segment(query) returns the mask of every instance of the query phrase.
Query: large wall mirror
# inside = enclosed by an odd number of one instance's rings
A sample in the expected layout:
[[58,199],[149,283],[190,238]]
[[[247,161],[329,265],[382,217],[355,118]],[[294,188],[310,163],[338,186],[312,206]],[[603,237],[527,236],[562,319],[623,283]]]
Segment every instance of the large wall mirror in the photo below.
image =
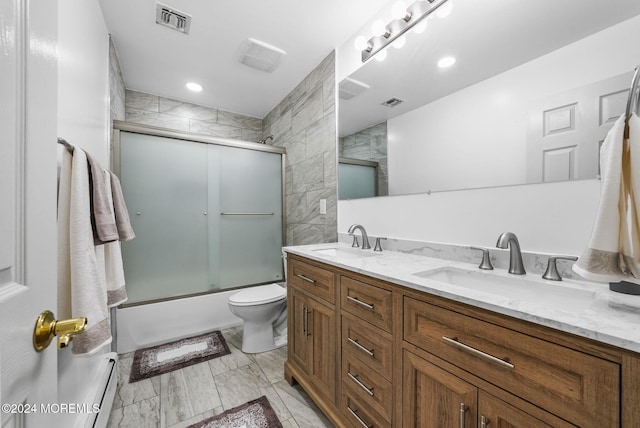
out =
[[[640,64],[640,0],[539,0],[449,0],[453,7],[446,19],[429,15],[426,31],[420,34],[408,32],[403,48],[388,47],[385,61],[370,60],[340,82],[339,117],[339,142],[340,166],[356,159],[376,163],[375,193],[380,196],[594,178],[599,174],[599,147],[610,127],[624,111],[634,67]],[[454,57],[457,61],[449,68],[439,68],[437,62],[444,57]],[[353,192],[368,197],[372,194]]]

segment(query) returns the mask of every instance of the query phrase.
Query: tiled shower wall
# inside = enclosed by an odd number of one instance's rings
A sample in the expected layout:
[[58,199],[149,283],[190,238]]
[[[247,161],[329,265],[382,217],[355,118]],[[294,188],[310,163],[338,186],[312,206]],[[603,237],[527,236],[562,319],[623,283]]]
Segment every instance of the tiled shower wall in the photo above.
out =
[[189,103],[126,89],[126,122],[157,126],[170,129],[215,137],[257,142],[262,136],[262,119],[246,116],[217,109]]
[[109,75],[110,97],[110,108],[111,126],[114,120],[125,120],[125,86],[119,62],[114,45],[110,37],[109,42]]
[[[287,245],[296,245],[337,241],[337,127],[335,87],[335,53],[332,52],[271,111],[264,119],[263,136],[274,135],[273,145],[283,147],[287,150],[286,182],[287,222]],[[327,214],[320,214],[320,199],[326,199]]]
[[[267,115],[264,120],[126,89],[126,121],[216,137],[256,141],[269,135],[274,135],[273,145],[287,148],[286,184],[287,220],[287,245],[295,245],[337,241],[337,147],[335,95],[335,55],[333,51]],[[321,198],[326,200],[327,214],[320,214],[319,206]]]
[[387,122],[383,122],[348,136],[340,138],[339,151],[340,158],[341,157],[363,160],[368,160],[378,162],[378,196],[388,196],[388,190],[387,146]]

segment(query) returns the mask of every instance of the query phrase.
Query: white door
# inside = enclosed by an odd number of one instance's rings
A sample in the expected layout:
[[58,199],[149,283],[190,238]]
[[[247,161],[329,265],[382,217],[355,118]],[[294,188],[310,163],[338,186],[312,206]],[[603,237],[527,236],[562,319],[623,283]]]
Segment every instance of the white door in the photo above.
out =
[[528,151],[527,168],[527,182],[531,183],[585,179],[592,179],[599,175],[599,152],[601,144],[615,121],[625,111],[631,77],[631,72],[549,97],[534,103],[530,107],[527,146]]
[[56,347],[52,346],[40,353],[35,352],[32,343],[32,334],[37,315],[46,308],[56,312],[56,195],[57,27],[57,1],[0,0],[0,404],[0,427],[5,428],[24,427],[29,428],[56,427],[56,415],[42,412],[44,405],[57,403],[57,364]]

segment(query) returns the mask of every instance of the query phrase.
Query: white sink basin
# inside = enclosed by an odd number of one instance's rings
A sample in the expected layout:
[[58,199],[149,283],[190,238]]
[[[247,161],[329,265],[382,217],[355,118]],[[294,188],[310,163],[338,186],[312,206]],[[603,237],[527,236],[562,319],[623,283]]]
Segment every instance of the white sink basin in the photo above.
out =
[[349,259],[369,257],[379,255],[370,251],[354,248],[339,248],[327,248],[312,250],[314,252],[323,255],[338,258],[345,258]]
[[525,276],[502,276],[490,273],[448,267],[435,270],[414,273],[414,275],[443,283],[503,297],[514,301],[538,303],[542,305],[551,306],[558,309],[569,308],[573,310],[586,308],[593,303],[596,297],[596,292],[567,285],[561,282],[551,284],[547,281],[541,280],[529,279]]

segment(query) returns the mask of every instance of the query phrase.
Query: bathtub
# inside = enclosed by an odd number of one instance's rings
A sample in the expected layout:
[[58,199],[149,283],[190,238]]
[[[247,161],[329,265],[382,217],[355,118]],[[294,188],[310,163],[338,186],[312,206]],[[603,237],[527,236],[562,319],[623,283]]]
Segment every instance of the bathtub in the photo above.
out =
[[196,335],[213,330],[217,330],[242,325],[242,320],[231,313],[228,307],[228,297],[239,290],[227,291],[154,303],[144,304],[116,309],[115,323],[116,349],[118,355],[166,342]]

